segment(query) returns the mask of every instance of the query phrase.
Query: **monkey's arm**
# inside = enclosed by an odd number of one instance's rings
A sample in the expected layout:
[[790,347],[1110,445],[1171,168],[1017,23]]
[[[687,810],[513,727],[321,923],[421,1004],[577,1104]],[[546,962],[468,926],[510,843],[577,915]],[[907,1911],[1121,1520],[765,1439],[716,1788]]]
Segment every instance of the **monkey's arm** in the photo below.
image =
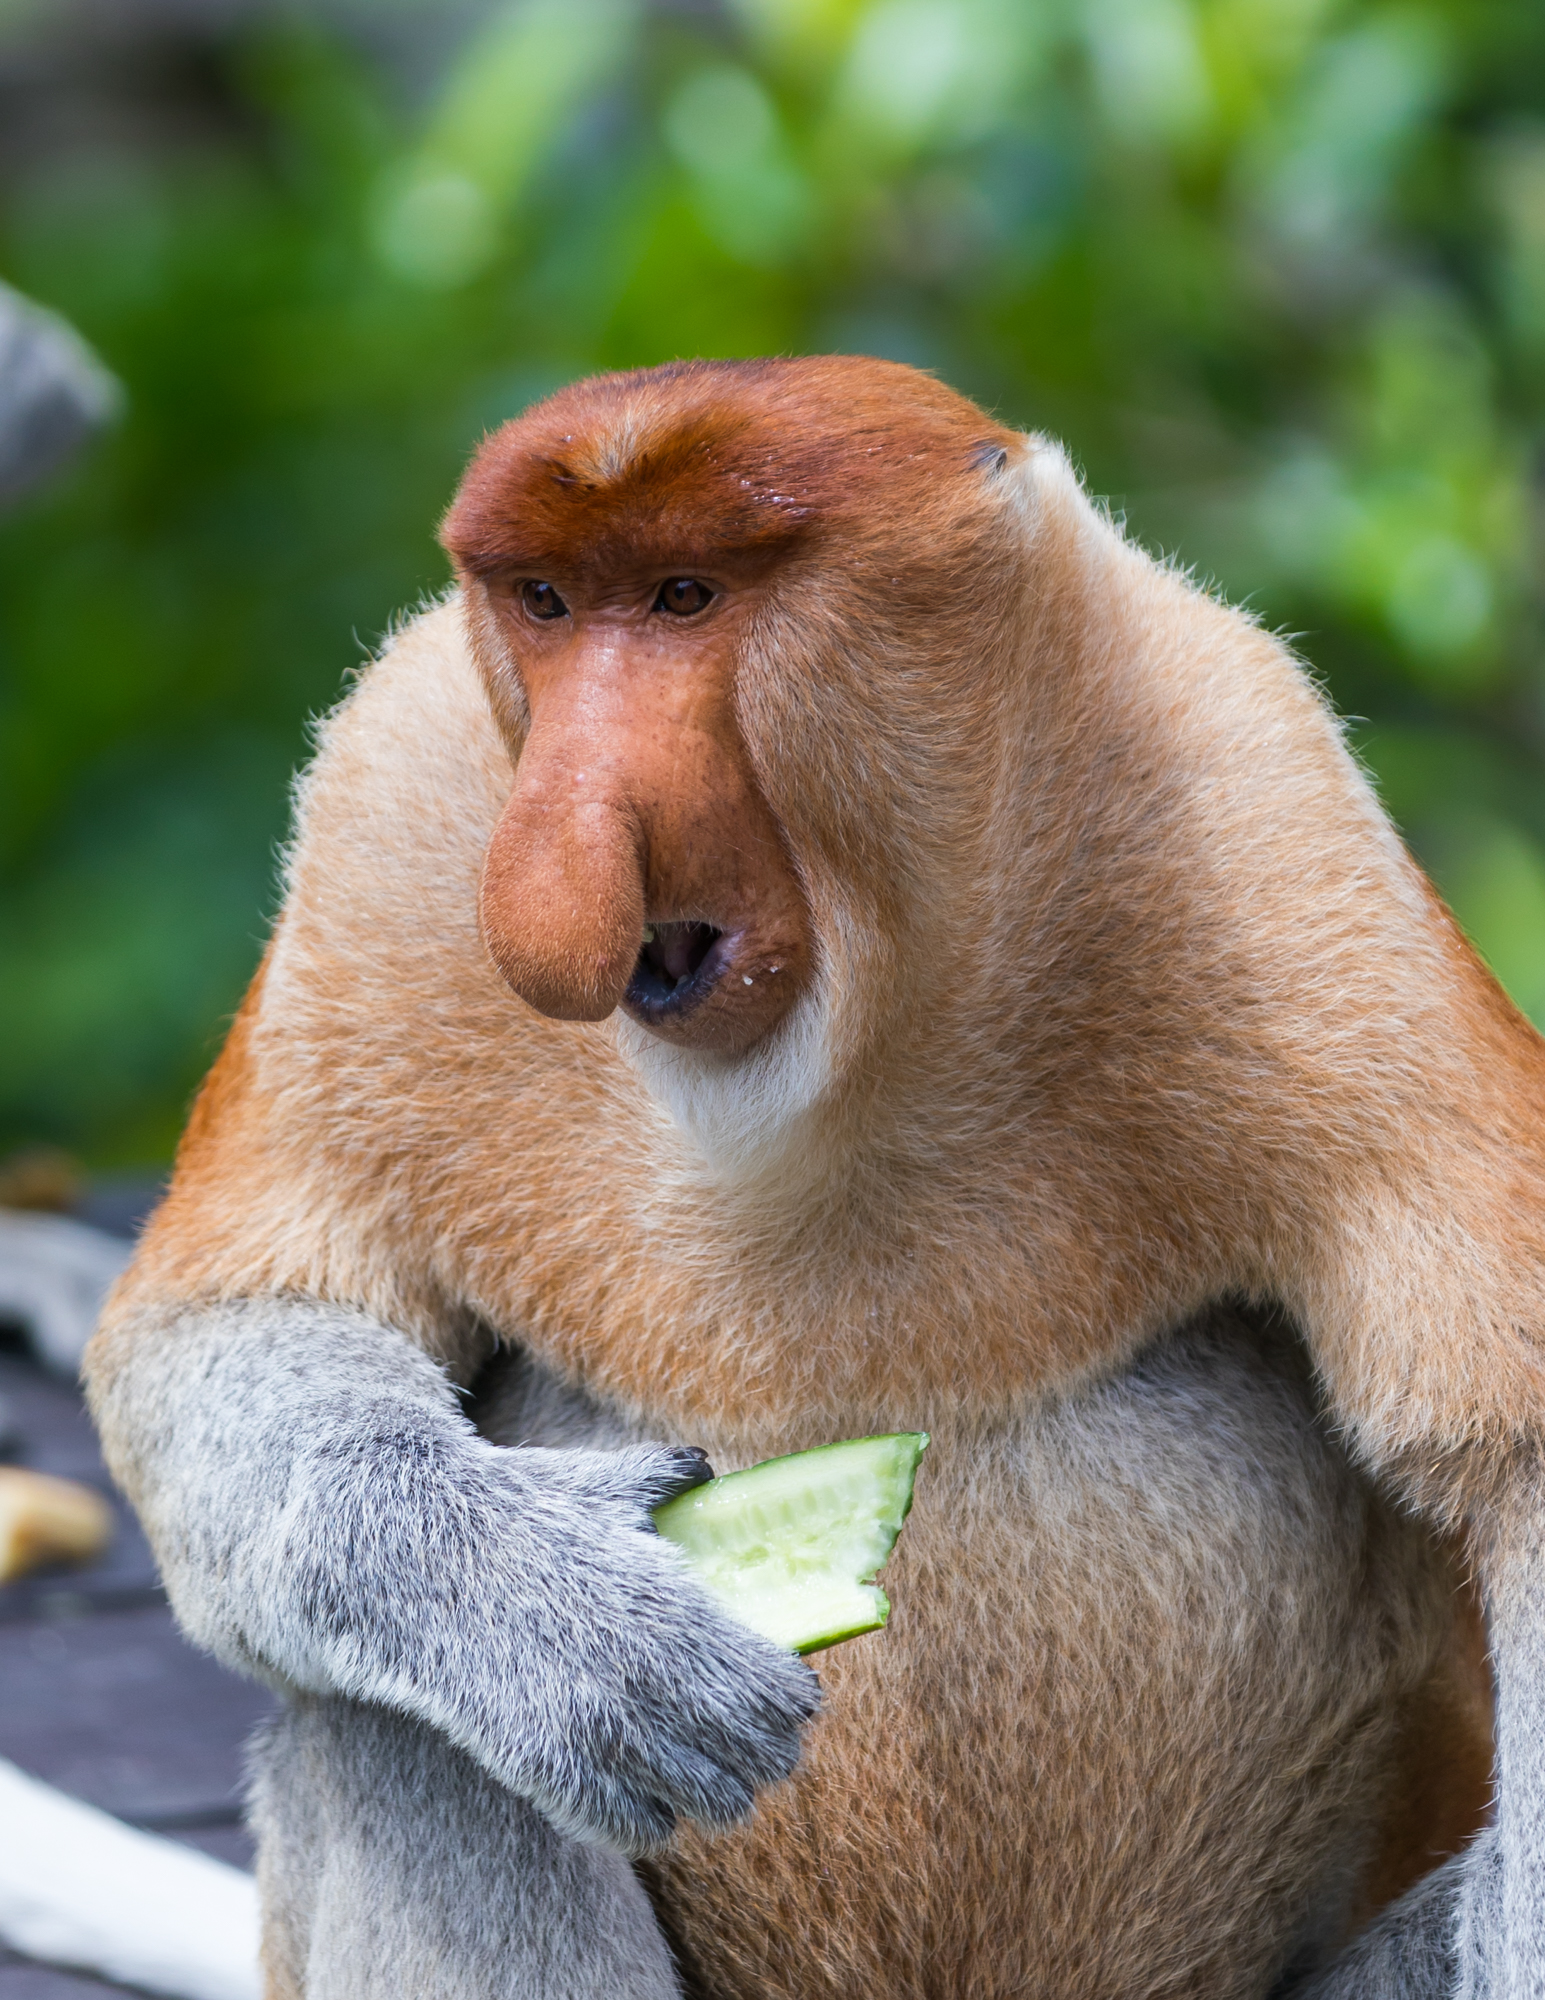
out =
[[307,1691],[337,1692],[400,1710],[437,1728],[565,1831],[637,1852],[666,1838],[678,1813],[721,1824],[745,1814],[755,1788],[790,1772],[818,1691],[809,1669],[719,1614],[648,1521],[651,1508],[702,1477],[702,1457],[690,1450],[644,1445],[613,1452],[501,1449],[473,1432],[440,1368],[406,1338],[351,1311],[288,1298],[133,1314],[99,1337],[89,1365],[93,1400],[113,1468],[140,1510],[178,1615],[192,1637],[234,1665]]
[[1472,1848],[1457,1919],[1458,1992],[1466,2000],[1521,2000],[1545,1995],[1545,1482],[1541,1461],[1533,1457],[1515,1470],[1492,1513],[1481,1554],[1496,1691],[1496,1824]]
[[1295,1305],[1340,1418],[1363,1455],[1401,1494],[1469,1541],[1484,1599],[1495,1693],[1495,1819],[1437,1883],[1413,1890],[1381,1926],[1377,1938],[1390,1963],[1430,1965],[1436,1985],[1342,1967],[1322,1992],[1406,2000],[1519,2000],[1545,1997],[1545,1155],[1545,1047],[1474,969],[1459,965],[1472,1005],[1454,1011],[1444,1049],[1430,1058],[1434,1088],[1419,1121],[1407,1099],[1410,1143],[1403,1157],[1386,1151],[1378,1174],[1340,1191],[1340,1220],[1325,1238],[1336,1246]]

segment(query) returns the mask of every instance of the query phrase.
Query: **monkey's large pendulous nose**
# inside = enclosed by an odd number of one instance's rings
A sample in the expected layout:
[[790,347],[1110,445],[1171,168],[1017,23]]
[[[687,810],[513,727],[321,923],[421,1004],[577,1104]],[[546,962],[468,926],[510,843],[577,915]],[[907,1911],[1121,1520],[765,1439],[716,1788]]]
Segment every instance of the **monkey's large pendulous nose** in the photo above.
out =
[[644,926],[644,835],[633,806],[613,788],[588,790],[586,772],[564,771],[562,758],[547,760],[533,741],[521,759],[516,786],[486,851],[480,891],[480,924],[487,948],[507,983],[536,1010],[557,1020],[602,1020],[619,1005],[634,970]]
[[598,642],[571,650],[558,666],[524,674],[530,727],[518,754],[515,786],[486,852],[479,916],[488,950],[509,985],[535,1009],[558,1020],[596,1021],[619,1005],[651,1032],[680,1046],[734,1053],[751,1047],[785,1015],[801,988],[810,957],[804,897],[739,738],[728,685],[655,649]]

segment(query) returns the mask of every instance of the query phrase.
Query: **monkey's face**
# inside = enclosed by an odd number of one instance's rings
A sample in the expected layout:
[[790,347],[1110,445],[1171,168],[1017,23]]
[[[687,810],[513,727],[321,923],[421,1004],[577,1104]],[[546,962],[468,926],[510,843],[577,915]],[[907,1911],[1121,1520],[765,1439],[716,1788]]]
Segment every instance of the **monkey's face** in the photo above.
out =
[[[486,852],[478,915],[489,954],[512,989],[554,1019],[599,1021],[619,1006],[654,1034],[679,1046],[735,1056],[765,1039],[809,986],[818,956],[809,882],[786,800],[778,804],[777,744],[765,741],[770,656],[795,657],[789,619],[818,626],[817,600],[852,595],[857,569],[895,570],[895,549],[873,547],[877,452],[895,475],[886,497],[907,531],[949,541],[921,517],[938,511],[942,474],[980,484],[983,417],[970,406],[912,371],[841,361],[670,369],[579,384],[504,428],[478,454],[442,530],[463,584],[473,648],[496,718],[516,759],[516,783]],[[841,435],[856,422],[867,445]]]
[[569,562],[535,577],[506,572],[486,583],[484,611],[514,672],[528,719],[514,790],[487,851],[479,906],[484,938],[504,978],[528,1003],[555,1018],[595,1020],[621,1006],[654,1033],[688,1046],[736,1053],[760,1039],[786,1012],[806,980],[810,958],[808,921],[799,883],[749,764],[734,712],[735,663],[760,595],[755,567],[722,552],[691,576],[628,563],[589,572]]

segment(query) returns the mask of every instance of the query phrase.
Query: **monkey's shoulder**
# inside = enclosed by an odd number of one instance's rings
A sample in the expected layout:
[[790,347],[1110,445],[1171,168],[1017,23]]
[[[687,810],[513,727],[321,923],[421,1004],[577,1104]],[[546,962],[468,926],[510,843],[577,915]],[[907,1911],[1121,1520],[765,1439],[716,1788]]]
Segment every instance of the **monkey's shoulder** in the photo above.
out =
[[466,644],[458,603],[446,598],[402,627],[320,728],[316,755],[297,786],[294,836],[289,854],[286,932],[330,959],[364,951],[367,965],[388,946],[411,957],[457,943],[445,933],[445,913],[474,909],[483,848],[514,776],[509,754],[500,740]]

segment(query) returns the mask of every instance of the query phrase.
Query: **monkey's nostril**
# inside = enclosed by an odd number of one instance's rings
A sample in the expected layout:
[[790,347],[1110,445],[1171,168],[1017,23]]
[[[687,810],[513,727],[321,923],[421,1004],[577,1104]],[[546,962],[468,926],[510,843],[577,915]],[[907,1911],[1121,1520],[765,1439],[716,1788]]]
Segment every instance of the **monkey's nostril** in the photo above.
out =
[[640,984],[650,999],[661,1001],[679,991],[695,977],[722,933],[706,923],[672,922],[648,925],[635,971],[635,983]]
[[[637,1021],[671,1034],[691,1017],[713,996],[728,990],[727,972],[745,946],[740,932],[728,933],[706,922],[655,922],[645,927],[642,944],[623,1000]],[[738,998],[742,989],[736,984],[733,990]]]

